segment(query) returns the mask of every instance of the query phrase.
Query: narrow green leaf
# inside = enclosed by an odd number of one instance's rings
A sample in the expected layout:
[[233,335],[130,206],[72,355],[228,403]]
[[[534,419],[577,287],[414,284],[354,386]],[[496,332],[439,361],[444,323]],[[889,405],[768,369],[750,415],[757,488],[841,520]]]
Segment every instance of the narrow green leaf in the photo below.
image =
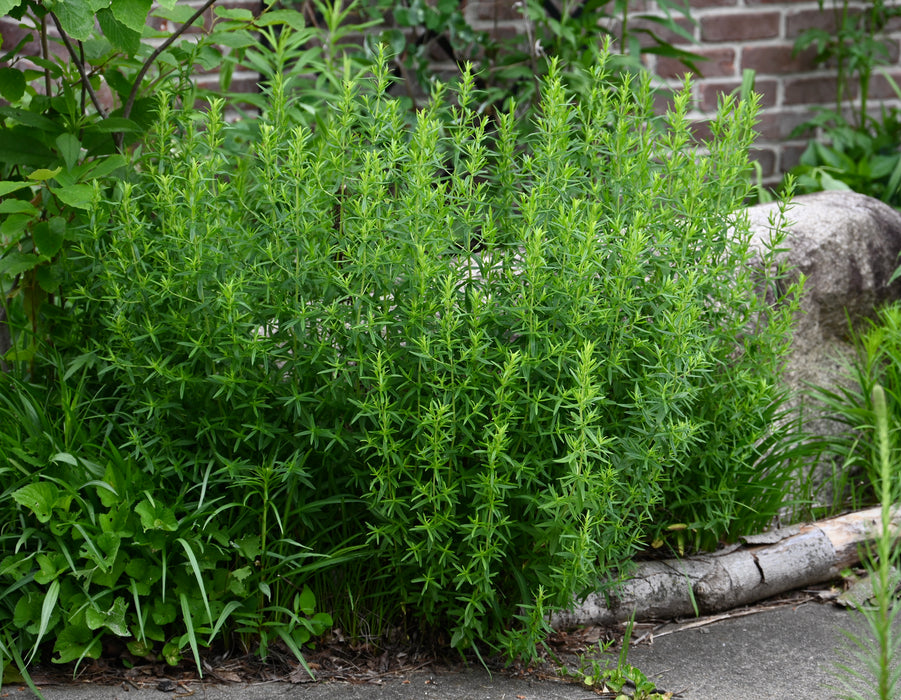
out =
[[202,572],[193,550],[186,540],[179,538],[177,540],[182,546],[185,551],[197,582],[204,605],[207,616],[207,621],[212,625],[212,616],[207,596],[206,587],[204,581]]
[[50,585],[45,596],[42,606],[39,629],[36,638],[35,643],[28,660],[33,659],[44,636],[49,628],[50,620],[55,610],[60,590],[60,584],[58,579],[55,579]]
[[179,595],[183,618],[186,629],[188,639],[194,658],[198,673],[202,679],[202,667],[199,655],[199,648],[195,632],[191,613],[187,598],[183,592]]

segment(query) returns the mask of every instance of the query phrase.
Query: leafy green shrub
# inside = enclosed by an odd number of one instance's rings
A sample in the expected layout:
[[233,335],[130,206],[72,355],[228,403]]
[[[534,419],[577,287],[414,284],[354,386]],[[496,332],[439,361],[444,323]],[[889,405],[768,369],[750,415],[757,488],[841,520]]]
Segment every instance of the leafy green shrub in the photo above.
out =
[[[296,10],[268,10],[256,16],[246,9],[212,7],[216,0],[195,7],[169,0],[156,4],[118,0],[100,4],[83,0],[1,0],[0,9],[8,21],[18,22],[23,34],[18,44],[0,55],[0,128],[0,291],[0,369],[6,369],[6,361],[32,358],[41,339],[51,335],[54,320],[66,306],[60,291],[62,264],[76,230],[84,223],[96,181],[107,187],[131,176],[126,151],[139,146],[153,118],[155,90],[172,90],[184,104],[192,104],[202,93],[193,83],[196,69],[219,70],[220,90],[227,94],[235,67],[243,62],[256,68],[266,77],[276,72],[317,74],[316,84],[304,83],[304,99],[297,111],[308,118],[340,88],[342,52],[332,44],[326,53],[323,31],[304,26],[303,16]],[[163,32],[147,25],[149,17],[174,27]],[[233,97],[232,106],[254,101],[253,96]],[[197,25],[205,22],[207,9],[211,18],[202,32]],[[271,43],[261,47],[257,32]],[[358,63],[363,53],[354,46]],[[330,29],[329,39],[340,37]]]
[[[178,664],[188,648],[200,670],[200,649],[219,642],[226,631],[228,641],[243,641],[265,655],[271,639],[280,640],[303,661],[299,647],[331,626],[331,617],[315,610],[315,595],[302,584],[280,593],[277,584],[282,570],[295,570],[310,553],[290,541],[266,542],[262,536],[273,503],[291,483],[262,468],[223,488],[220,467],[210,462],[198,482],[183,480],[177,464],[153,471],[112,446],[108,438],[118,410],[116,396],[88,395],[84,370],[58,364],[55,385],[20,382],[13,374],[0,374],[0,450],[4,488],[1,498],[4,526],[0,539],[0,606],[4,621],[0,630],[0,666],[14,661],[27,678],[27,664],[40,658],[63,664],[101,657],[107,636],[121,637],[132,657]],[[285,552],[280,560],[259,561],[262,551]]]
[[[56,341],[95,377],[90,385],[116,402],[101,431],[137,474],[127,477],[131,504],[144,503],[143,482],[174,521],[177,555],[210,551],[214,576],[204,577],[206,600],[232,604],[218,585],[248,564],[238,538],[252,538],[261,609],[254,632],[307,582],[345,628],[358,610],[411,613],[430,627],[449,629],[453,646],[508,643],[514,651],[532,650],[547,608],[562,606],[626,564],[651,531],[686,522],[710,539],[766,524],[785,473],[760,468],[778,395],[775,381],[794,306],[794,286],[773,306],[764,297],[778,288],[769,272],[752,272],[742,202],[747,194],[747,149],[752,140],[755,101],[723,100],[705,155],[691,149],[687,85],[664,120],[655,119],[647,78],[610,82],[606,51],[587,81],[593,86],[579,105],[568,102],[556,65],[545,82],[539,117],[526,138],[519,135],[512,109],[493,125],[478,114],[473,75],[465,73],[447,109],[442,87],[409,129],[398,101],[391,98],[384,55],[371,81],[350,81],[316,130],[291,126],[281,83],[275,79],[258,138],[243,158],[220,149],[229,132],[218,100],[203,114],[173,110],[164,97],[137,183],[123,183],[115,199],[96,207],[71,259],[73,323]],[[218,612],[190,607],[183,622],[200,628]],[[119,493],[111,475],[95,477]]]

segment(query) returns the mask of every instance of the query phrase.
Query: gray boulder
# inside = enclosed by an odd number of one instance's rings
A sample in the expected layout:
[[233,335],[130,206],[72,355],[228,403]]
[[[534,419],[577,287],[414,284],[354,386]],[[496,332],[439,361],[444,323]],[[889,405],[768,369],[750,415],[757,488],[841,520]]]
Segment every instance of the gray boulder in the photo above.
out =
[[[803,274],[806,278],[800,313],[796,319],[793,340],[784,375],[794,406],[803,406],[808,415],[807,428],[815,434],[832,435],[842,427],[813,410],[803,398],[809,383],[832,389],[845,380],[844,367],[854,352],[849,336],[849,322],[857,328],[863,319],[872,318],[879,306],[901,298],[901,281],[889,284],[890,277],[901,262],[901,213],[878,200],[852,192],[830,191],[796,197],[787,213],[788,233],[781,256],[794,270],[793,275]],[[754,249],[762,249],[772,234],[771,216],[779,213],[774,203],[748,208]],[[817,482],[828,475],[820,473]]]

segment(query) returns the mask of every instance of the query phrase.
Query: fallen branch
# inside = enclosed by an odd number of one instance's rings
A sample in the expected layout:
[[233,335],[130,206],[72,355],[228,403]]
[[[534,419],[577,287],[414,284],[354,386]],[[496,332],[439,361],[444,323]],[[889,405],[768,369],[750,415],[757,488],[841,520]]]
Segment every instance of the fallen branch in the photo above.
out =
[[[639,563],[631,578],[606,593],[590,595],[571,611],[557,613],[550,622],[556,628],[593,624],[607,625],[628,620],[634,615],[635,620],[668,619],[720,612],[786,592],[838,578],[841,571],[858,563],[866,545],[880,534],[880,508],[876,507],[810,524],[769,532],[762,535],[744,538],[744,545],[708,555]],[[892,528],[895,538],[901,531],[901,507],[892,509]]]

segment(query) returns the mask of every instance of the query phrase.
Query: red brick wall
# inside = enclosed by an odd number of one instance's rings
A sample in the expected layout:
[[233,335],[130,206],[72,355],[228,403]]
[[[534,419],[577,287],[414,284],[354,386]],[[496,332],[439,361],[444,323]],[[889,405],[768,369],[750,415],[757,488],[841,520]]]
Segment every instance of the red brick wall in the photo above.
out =
[[[697,65],[702,74],[694,76],[695,117],[700,123],[715,110],[719,93],[732,91],[740,85],[743,68],[756,70],[756,90],[762,94],[758,142],[754,155],[768,181],[778,180],[781,173],[796,164],[810,133],[791,137],[792,130],[811,116],[814,105],[835,105],[835,68],[814,66],[812,49],[793,57],[794,40],[807,28],[818,27],[828,30],[834,27],[831,0],[825,0],[825,11],[820,11],[816,0],[689,0],[695,25],[678,16],[680,24],[692,34],[697,43],[690,45],[676,35],[663,37],[672,43],[711,59]],[[467,9],[469,21],[480,29],[524,30],[523,19],[516,17],[513,0],[471,0]],[[647,65],[667,84],[677,86],[686,68],[673,59],[647,55]],[[880,104],[900,105],[886,80],[880,76],[874,79],[870,92],[871,106],[878,111]],[[900,22],[890,27],[892,65],[887,67],[888,73],[901,85],[901,65],[898,48],[901,37]],[[640,0],[629,4],[634,7],[644,4],[648,12],[656,12],[654,0]]]

